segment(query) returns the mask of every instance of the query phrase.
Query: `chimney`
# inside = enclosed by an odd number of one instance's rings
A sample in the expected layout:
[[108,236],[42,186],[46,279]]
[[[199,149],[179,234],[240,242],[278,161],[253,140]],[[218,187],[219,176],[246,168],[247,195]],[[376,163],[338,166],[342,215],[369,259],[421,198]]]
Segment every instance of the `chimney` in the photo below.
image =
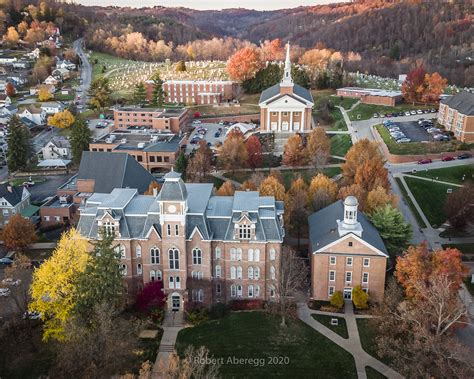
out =
[[13,190],[11,185],[7,185],[7,188],[8,192],[12,193],[13,191]]
[[157,197],[158,193],[158,188],[155,188],[154,186],[153,191],[153,197]]

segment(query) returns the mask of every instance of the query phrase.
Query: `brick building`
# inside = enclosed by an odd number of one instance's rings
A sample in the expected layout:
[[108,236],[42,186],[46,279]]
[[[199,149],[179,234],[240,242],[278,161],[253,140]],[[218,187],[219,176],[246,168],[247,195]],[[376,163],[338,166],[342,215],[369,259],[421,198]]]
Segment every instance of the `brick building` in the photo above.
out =
[[185,137],[182,137],[177,134],[167,133],[154,133],[148,129],[143,130],[116,130],[89,144],[89,150],[95,152],[116,152],[127,153],[134,158],[146,169],[151,172],[169,171],[173,167],[185,141]]
[[440,103],[438,115],[438,123],[444,126],[448,130],[453,132],[456,138],[463,142],[474,142],[474,94],[465,91],[442,100]]
[[[214,80],[168,80],[163,82],[163,90],[165,94],[165,101],[168,103],[176,103],[194,105],[217,104],[224,102],[229,102],[235,99],[239,90],[239,83],[230,81]],[[152,100],[152,95],[154,88],[153,81],[147,81],[146,84],[148,102]]]
[[240,299],[269,300],[276,296],[276,278],[284,232],[282,222],[284,204],[273,197],[259,196],[258,192],[236,192],[234,196],[212,196],[213,184],[184,183],[178,173],[172,171],[166,175],[164,183],[157,196],[140,196],[135,189],[115,189],[110,193],[94,193],[81,208],[78,229],[82,235],[92,241],[98,238],[98,230],[103,227],[106,232],[114,235],[118,253],[122,256],[121,264],[125,288],[128,294],[135,294],[149,281],[162,280],[169,309],[181,310],[186,304],[210,306],[214,303]]
[[357,98],[361,100],[361,103],[388,106],[394,106],[403,100],[402,92],[398,91],[389,91],[380,89],[376,89],[353,87],[346,87],[337,89],[337,96]]
[[186,108],[168,108],[164,109],[152,108],[124,107],[114,109],[114,129],[124,129],[137,127],[141,127],[158,130],[167,131],[174,133],[178,133],[185,126],[188,121],[188,112]]
[[311,298],[318,300],[329,300],[334,292],[339,291],[343,293],[344,299],[352,300],[352,289],[359,284],[369,295],[369,300],[375,302],[382,302],[384,294],[385,276],[388,254],[378,231],[367,219],[362,213],[358,213],[358,201],[354,196],[349,196],[342,202],[340,200],[309,216],[310,244],[309,249],[311,269]]

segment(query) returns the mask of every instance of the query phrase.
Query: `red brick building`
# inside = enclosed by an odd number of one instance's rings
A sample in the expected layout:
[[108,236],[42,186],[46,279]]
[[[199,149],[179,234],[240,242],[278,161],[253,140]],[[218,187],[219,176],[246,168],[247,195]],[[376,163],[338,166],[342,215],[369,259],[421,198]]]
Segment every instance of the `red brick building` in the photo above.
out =
[[388,91],[380,89],[376,89],[353,87],[345,87],[337,89],[337,96],[357,98],[361,99],[361,103],[378,105],[389,106],[394,106],[403,100],[402,92],[398,91]]
[[145,128],[172,132],[173,133],[178,133],[185,126],[188,121],[188,110],[185,108],[164,108],[166,109],[152,108],[124,107],[114,109],[114,129],[141,128]]

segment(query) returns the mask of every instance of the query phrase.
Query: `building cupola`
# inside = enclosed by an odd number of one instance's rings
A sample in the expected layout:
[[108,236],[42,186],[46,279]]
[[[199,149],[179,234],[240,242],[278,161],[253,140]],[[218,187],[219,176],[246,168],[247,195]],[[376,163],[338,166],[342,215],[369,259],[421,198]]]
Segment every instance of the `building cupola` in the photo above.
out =
[[352,196],[349,196],[345,198],[343,205],[344,207],[344,216],[343,221],[337,220],[338,226],[339,235],[342,236],[349,233],[353,233],[361,237],[362,233],[362,227],[360,223],[357,218],[358,206],[358,201],[356,197]]

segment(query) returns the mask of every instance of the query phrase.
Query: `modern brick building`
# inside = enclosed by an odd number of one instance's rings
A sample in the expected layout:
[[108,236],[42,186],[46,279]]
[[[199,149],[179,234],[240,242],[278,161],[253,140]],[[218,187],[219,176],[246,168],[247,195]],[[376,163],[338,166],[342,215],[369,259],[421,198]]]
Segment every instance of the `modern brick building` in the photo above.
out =
[[276,294],[276,278],[284,234],[282,219],[284,204],[273,197],[259,196],[258,192],[236,192],[234,196],[213,196],[213,184],[184,183],[178,173],[172,171],[166,175],[162,188],[156,196],[142,196],[134,189],[115,189],[110,193],[94,193],[81,208],[78,229],[83,236],[91,241],[97,240],[100,228],[115,236],[118,251],[122,257],[121,264],[125,289],[130,294],[134,294],[150,281],[162,280],[169,309],[182,310],[186,304],[210,306],[215,303],[241,299],[271,300]]
[[312,108],[314,104],[312,95],[309,90],[294,83],[291,76],[291,66],[289,46],[288,43],[284,72],[284,76],[281,82],[263,91],[260,97],[259,103],[260,109],[260,124],[261,132],[309,132],[312,127]]
[[339,291],[343,293],[344,299],[352,300],[352,289],[359,284],[369,295],[369,301],[378,302],[383,301],[386,269],[388,254],[384,244],[377,230],[362,213],[358,213],[358,201],[354,196],[349,196],[342,202],[340,200],[309,216],[310,243],[309,250],[311,269],[311,298],[318,300],[329,300],[333,293]]
[[457,139],[463,142],[474,142],[474,94],[465,91],[442,100],[440,103],[438,115],[438,123],[444,126],[448,130],[453,132]]
[[172,132],[173,133],[178,133],[185,126],[188,121],[188,112],[186,108],[168,108],[164,109],[152,108],[124,107],[114,109],[114,129],[125,129],[138,127]]
[[[176,103],[192,105],[219,104],[225,102],[229,102],[235,99],[239,90],[239,83],[229,81],[215,80],[168,80],[163,82],[163,90],[165,94],[165,101],[169,103]],[[154,88],[153,81],[147,81],[146,84],[148,101],[152,101],[152,95]]]
[[146,169],[151,172],[169,171],[173,166],[178,156],[185,141],[185,137],[182,137],[177,134],[167,133],[153,133],[153,130],[116,130],[91,143],[89,146],[90,151],[96,152],[116,152],[127,153],[134,158]]
[[376,89],[353,87],[345,87],[337,89],[337,96],[357,98],[361,99],[361,103],[379,105],[390,106],[394,106],[403,100],[402,92],[398,91],[389,91],[380,89]]

